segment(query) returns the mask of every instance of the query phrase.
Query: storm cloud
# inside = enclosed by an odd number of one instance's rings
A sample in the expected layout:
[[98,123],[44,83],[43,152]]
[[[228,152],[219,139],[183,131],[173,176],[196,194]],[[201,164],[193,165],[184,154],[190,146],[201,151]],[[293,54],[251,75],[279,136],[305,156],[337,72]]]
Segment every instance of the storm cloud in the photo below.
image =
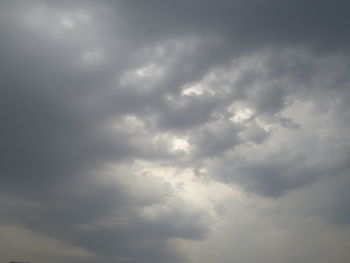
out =
[[274,0],[198,1],[120,1],[3,1],[0,5],[0,118],[1,122],[0,173],[0,237],[0,258],[4,261],[21,260],[35,262],[200,262],[348,262],[350,213],[347,207],[350,165],[350,76],[349,2],[345,1]]

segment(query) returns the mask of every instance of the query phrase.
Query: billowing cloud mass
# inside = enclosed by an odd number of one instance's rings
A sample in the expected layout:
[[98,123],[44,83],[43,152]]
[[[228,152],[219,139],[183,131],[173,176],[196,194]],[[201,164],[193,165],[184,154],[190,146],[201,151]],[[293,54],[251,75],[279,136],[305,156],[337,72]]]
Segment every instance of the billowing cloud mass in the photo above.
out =
[[215,262],[309,263],[346,263],[350,261],[350,193],[350,45],[348,1],[275,0],[161,1],[1,1],[0,6],[0,118],[1,122],[0,173],[0,261],[60,262],[203,263]]

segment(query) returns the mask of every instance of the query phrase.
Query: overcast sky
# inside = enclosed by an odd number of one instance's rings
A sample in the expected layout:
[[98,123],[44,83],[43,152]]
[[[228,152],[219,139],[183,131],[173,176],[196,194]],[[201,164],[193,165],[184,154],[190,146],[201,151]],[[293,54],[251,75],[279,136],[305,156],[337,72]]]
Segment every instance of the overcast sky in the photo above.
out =
[[5,1],[0,2],[0,240],[0,262],[29,261],[33,263],[125,263],[330,263],[350,263],[350,24],[350,1],[302,0],[183,0],[54,1]]

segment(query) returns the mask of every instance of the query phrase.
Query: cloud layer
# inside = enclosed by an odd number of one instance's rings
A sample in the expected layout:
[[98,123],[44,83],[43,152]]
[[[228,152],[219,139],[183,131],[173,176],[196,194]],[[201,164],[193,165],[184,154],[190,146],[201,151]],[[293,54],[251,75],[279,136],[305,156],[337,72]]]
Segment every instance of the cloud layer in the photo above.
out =
[[[1,63],[0,108],[1,129],[0,190],[0,228],[5,237],[0,239],[1,260],[92,262],[212,262],[215,257],[217,262],[348,262],[350,212],[347,207],[350,163],[349,117],[350,81],[348,72],[350,68],[347,1],[259,1],[255,0],[219,1],[187,1],[167,2],[154,0],[142,2],[126,1],[78,1],[53,3],[49,1],[6,1],[0,4]],[[316,238],[304,238],[303,231]],[[333,244],[326,244],[327,235]]]

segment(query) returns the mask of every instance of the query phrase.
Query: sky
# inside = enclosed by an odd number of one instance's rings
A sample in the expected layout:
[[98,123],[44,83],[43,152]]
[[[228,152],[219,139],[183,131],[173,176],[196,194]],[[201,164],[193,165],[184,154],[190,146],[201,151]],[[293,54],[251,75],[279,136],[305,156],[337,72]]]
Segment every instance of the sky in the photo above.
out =
[[301,263],[350,263],[350,33],[349,1],[275,0],[193,0],[163,1],[159,0],[69,1],[4,0],[0,2],[0,156],[0,262],[27,261],[34,263],[99,263]]

